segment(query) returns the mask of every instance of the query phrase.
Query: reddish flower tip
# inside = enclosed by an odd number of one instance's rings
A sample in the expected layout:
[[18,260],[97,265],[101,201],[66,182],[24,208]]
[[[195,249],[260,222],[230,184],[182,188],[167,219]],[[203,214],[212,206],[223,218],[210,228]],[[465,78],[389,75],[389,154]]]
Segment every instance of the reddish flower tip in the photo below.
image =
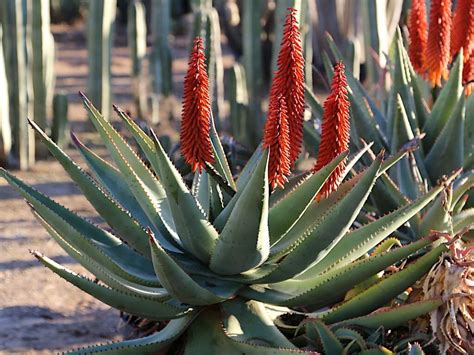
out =
[[263,143],[263,147],[270,150],[268,169],[268,176],[270,184],[273,190],[278,186],[282,189],[290,173],[290,145],[289,120],[286,102],[284,96],[280,95],[277,97],[271,97],[270,100],[269,114],[265,125]]
[[426,15],[426,7],[425,0],[412,0],[411,8],[408,22],[409,42],[409,58],[416,72],[417,72],[421,75],[425,75],[424,55],[426,50],[427,38],[427,29],[428,27]]
[[453,22],[451,34],[450,55],[452,60],[457,53],[463,48],[464,58],[465,63],[469,60],[469,54],[474,48],[474,0],[458,0],[453,18]]
[[470,53],[468,57],[468,61],[464,64],[463,71],[462,76],[463,74],[463,84],[465,87],[465,93],[467,97],[473,93],[474,93],[474,48],[472,48]]
[[[350,104],[348,100],[347,89],[347,83],[345,73],[345,68],[343,62],[339,62],[335,65],[333,78],[331,87],[331,91],[324,103],[324,111],[322,120],[321,139],[318,151],[317,160],[313,169],[314,173],[325,166],[341,153],[348,150],[350,135],[349,110]],[[317,197],[318,201],[322,197],[327,197],[331,192],[335,191],[341,182],[343,173],[345,166],[345,159],[336,168],[329,177],[320,191]]]
[[210,163],[214,163],[214,155],[209,133],[210,127],[210,114],[209,81],[206,69],[203,40],[201,37],[195,38],[192,50],[190,54],[187,73],[184,80],[184,87],[181,130],[180,133],[181,151],[187,163],[191,165],[193,171],[199,170],[200,173],[206,162]]
[[441,86],[441,78],[446,79],[448,74],[448,66],[450,58],[450,49],[451,27],[451,0],[432,0],[431,3],[429,28],[425,58],[425,64],[427,68],[429,80],[434,87],[436,85]]
[[[281,94],[284,98],[287,108],[289,124],[290,150],[290,166],[293,166],[300,154],[303,137],[302,130],[303,126],[304,102],[304,59],[298,22],[296,18],[297,10],[289,7],[284,27],[282,40],[279,53],[277,60],[277,71],[275,72],[270,91],[270,102],[277,100]],[[269,106],[269,117],[271,114]]]

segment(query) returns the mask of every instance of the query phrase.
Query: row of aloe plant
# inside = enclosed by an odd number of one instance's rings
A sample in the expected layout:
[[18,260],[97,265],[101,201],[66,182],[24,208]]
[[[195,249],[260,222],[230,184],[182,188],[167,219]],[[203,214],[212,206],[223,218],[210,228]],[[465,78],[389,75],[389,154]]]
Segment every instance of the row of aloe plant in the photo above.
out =
[[[462,249],[464,228],[457,233],[421,233],[423,222],[427,231],[438,230],[439,219],[429,216],[445,214],[445,200],[458,207],[470,185],[471,177],[451,189],[460,172],[454,172],[411,200],[395,187],[390,176],[413,152],[413,144],[397,146],[389,156],[381,150],[376,156],[372,151],[377,148],[375,141],[357,148],[359,141],[352,139],[353,153],[349,155],[350,124],[356,128],[364,118],[358,112],[370,98],[356,96],[351,74],[339,60],[333,69],[331,93],[321,108],[304,87],[303,53],[295,9],[287,13],[276,73],[270,91],[269,109],[261,143],[238,176],[233,175],[215,127],[203,39],[196,38],[191,53],[184,88],[180,152],[193,171],[192,185],[188,186],[153,131],[148,136],[121,108],[113,107],[148,161],[147,165],[92,103],[83,95],[84,104],[90,119],[107,147],[114,165],[102,159],[73,136],[73,141],[89,166],[90,175],[52,141],[36,123],[30,122],[44,143],[112,230],[97,226],[37,191],[5,170],[0,173],[27,201],[34,214],[56,242],[98,279],[98,283],[75,273],[37,251],[33,253],[45,266],[69,282],[103,302],[130,314],[163,323],[163,329],[144,338],[80,349],[73,352],[144,353],[167,349],[188,354],[205,353],[274,353],[288,354],[297,352],[356,353],[383,351],[384,342],[375,339],[379,328],[396,330],[407,322],[437,310],[456,295],[452,294],[437,295],[428,292],[417,298],[407,290],[433,271],[440,261],[449,260],[459,267],[469,264],[469,249]],[[301,150],[305,95],[313,109],[322,114],[322,130],[316,166],[305,174],[293,176],[291,172]],[[398,200],[394,210],[375,219],[373,213],[374,200],[381,196],[395,196]],[[397,345],[399,350],[422,351],[408,336],[406,342]],[[370,336],[366,338],[359,334],[360,328],[368,330]],[[398,130],[400,142],[407,140],[403,131]]]

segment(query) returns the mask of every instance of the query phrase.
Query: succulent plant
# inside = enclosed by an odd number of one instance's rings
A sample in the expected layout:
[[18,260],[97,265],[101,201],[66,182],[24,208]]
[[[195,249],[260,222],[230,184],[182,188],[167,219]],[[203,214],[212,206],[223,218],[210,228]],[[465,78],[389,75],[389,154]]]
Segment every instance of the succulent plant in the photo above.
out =
[[[354,224],[377,183],[389,169],[406,156],[405,148],[384,159],[380,153],[366,169],[353,174],[353,168],[371,146],[365,146],[350,157],[346,151],[349,115],[343,63],[337,65],[332,92],[325,105],[325,121],[320,149],[326,163],[301,176],[291,177],[292,152],[298,152],[302,125],[292,108],[299,105],[302,93],[298,86],[305,78],[294,74],[299,64],[296,60],[279,61],[278,66],[288,65],[288,74],[273,82],[263,144],[258,147],[236,179],[231,173],[212,116],[202,39],[196,39],[190,57],[183,98],[181,152],[194,173],[193,186],[188,186],[165,151],[153,129],[148,136],[121,108],[113,107],[149,162],[146,166],[133,149],[83,94],[83,102],[91,120],[107,148],[114,165],[102,159],[72,135],[72,139],[89,167],[90,174],[73,161],[34,122],[30,123],[52,154],[68,173],[110,228],[104,228],[90,222],[44,195],[3,169],[0,173],[27,201],[39,221],[60,246],[96,277],[97,282],[77,274],[37,251],[32,254],[51,271],[108,305],[135,316],[165,323],[161,330],[143,338],[79,349],[72,353],[94,353],[133,354],[159,351],[172,346],[183,353],[270,354],[314,353],[318,348],[311,341],[312,327],[321,321],[330,326],[359,323],[394,327],[437,308],[443,300],[435,298],[395,308],[381,309],[424,276],[448,248],[439,238],[426,237],[402,246],[396,238],[387,238],[413,218],[453,182],[454,174],[413,201],[407,201],[392,212],[356,228]],[[299,328],[305,332],[304,337],[293,332]],[[281,83],[283,79],[297,82]]]
[[[186,186],[156,137],[147,137],[122,110],[115,108],[151,162],[151,169],[147,168],[118,133],[84,96],[84,102],[92,121],[108,148],[117,168],[104,161],[72,137],[93,173],[93,178],[76,164],[46,136],[35,123],[30,122],[44,142],[111,228],[113,233],[91,223],[45,196],[4,170],[0,174],[25,197],[38,219],[58,243],[82,265],[100,279],[97,283],[75,273],[38,252],[33,253],[43,264],[63,278],[100,300],[123,311],[149,319],[169,322],[164,329],[143,339],[88,348],[76,352],[110,351],[114,353],[159,350],[186,333],[185,351],[196,354],[196,348],[210,351],[291,353],[298,349],[277,327],[281,320],[277,316],[285,313],[304,314],[290,309],[310,305],[318,309],[331,306],[342,300],[347,291],[393,264],[431,246],[433,240],[425,239],[365,258],[365,254],[428,204],[444,187],[436,187],[418,200],[358,229],[349,230],[378,178],[401,157],[402,153],[383,162],[378,157],[369,168],[345,182],[325,199],[318,202],[314,199],[330,174],[345,157],[344,152],[323,168],[302,178],[297,187],[279,195],[270,192],[267,173],[268,152],[258,148],[236,182],[226,173],[227,165],[216,132],[210,128],[217,174],[236,192],[231,198],[219,184],[212,185],[205,170],[197,174],[191,190]],[[442,243],[402,270],[389,276],[351,299],[318,314],[318,318],[330,324],[366,315],[398,295],[426,273],[446,248]],[[349,160],[345,173],[360,158],[359,154]],[[214,205],[220,205],[224,208],[217,215]]]
[[[436,201],[422,211],[421,219],[410,220],[411,227],[403,238],[409,240],[428,235],[430,230],[447,231],[456,234],[472,223],[473,212],[468,201],[469,190],[474,186],[473,162],[472,153],[473,149],[472,116],[474,105],[474,97],[463,95],[463,56],[461,51],[452,65],[449,77],[441,89],[430,110],[426,102],[428,98],[424,96],[424,80],[415,73],[404,45],[400,30],[398,32],[393,47],[390,70],[393,85],[382,100],[375,100],[347,68],[346,72],[351,106],[351,149],[360,149],[366,146],[366,142],[373,142],[369,150],[372,159],[366,156],[361,159],[365,165],[370,164],[374,157],[384,151],[394,153],[403,148],[411,150],[402,160],[377,182],[366,210],[382,215],[405,203],[416,199],[449,174],[457,170],[463,171],[448,189],[449,193],[438,197]],[[306,94],[315,117],[322,117],[322,107],[307,87]],[[320,140],[308,121],[305,123],[306,143],[312,144]],[[340,60],[342,56],[329,36],[329,44],[335,60]],[[329,77],[332,77],[332,70],[328,65]]]

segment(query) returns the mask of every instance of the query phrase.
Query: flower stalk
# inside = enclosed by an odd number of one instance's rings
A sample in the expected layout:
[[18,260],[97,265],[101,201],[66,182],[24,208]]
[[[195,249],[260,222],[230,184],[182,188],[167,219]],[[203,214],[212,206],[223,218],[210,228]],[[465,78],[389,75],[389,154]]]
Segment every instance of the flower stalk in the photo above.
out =
[[181,151],[187,163],[191,166],[192,170],[201,172],[206,163],[214,163],[214,154],[209,132],[210,128],[210,121],[211,105],[209,95],[209,81],[206,69],[203,40],[201,37],[195,38],[189,60],[187,73],[184,80],[184,88],[182,112],[182,119],[180,135],[181,145]]
[[[304,92],[304,59],[298,22],[296,18],[297,9],[289,8],[284,27],[283,36],[277,61],[277,70],[274,74],[270,92],[270,104],[274,102],[273,107],[276,107],[275,102],[281,101],[280,96],[282,96],[287,107],[287,112],[289,124],[289,132],[290,148],[289,146],[290,167],[294,165],[301,151],[301,147],[303,139]],[[269,116],[272,114],[269,106]]]
[[[350,135],[349,110],[350,104],[348,100],[347,85],[346,77],[344,72],[345,68],[343,62],[339,62],[335,65],[330,94],[324,102],[324,111],[322,120],[321,137],[316,163],[313,169],[314,172],[318,171],[325,166],[341,153],[348,150]],[[345,160],[343,160],[336,168],[329,177],[317,196],[317,200],[327,197],[330,193],[336,190],[342,180],[342,175],[345,168]]]

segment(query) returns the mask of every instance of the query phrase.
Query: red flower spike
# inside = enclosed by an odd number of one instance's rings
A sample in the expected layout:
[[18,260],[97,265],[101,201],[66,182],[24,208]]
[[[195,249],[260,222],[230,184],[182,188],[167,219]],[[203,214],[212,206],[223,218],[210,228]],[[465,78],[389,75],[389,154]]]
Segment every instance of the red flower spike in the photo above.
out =
[[465,87],[465,93],[467,97],[473,93],[474,93],[474,49],[472,49],[468,57],[469,58],[467,62],[464,64],[462,76],[463,74],[463,76],[462,80]]
[[187,74],[184,80],[184,87],[181,130],[180,133],[181,151],[187,163],[191,165],[193,171],[199,170],[201,172],[206,163],[214,163],[214,155],[209,133],[210,127],[210,111],[211,105],[209,95],[209,81],[206,69],[204,52],[203,39],[198,36],[194,41],[193,47],[189,58]]
[[428,78],[432,85],[441,85],[441,78],[446,79],[448,74],[448,66],[450,58],[450,47],[451,25],[451,0],[432,0],[431,5],[429,27],[426,52],[425,55],[425,63],[428,73]]
[[454,57],[463,47],[464,59],[465,64],[468,61],[469,55],[474,48],[474,0],[458,0],[453,19],[450,50],[451,59],[452,61]]
[[282,189],[290,173],[290,135],[289,120],[286,102],[284,97],[281,94],[279,97],[270,97],[269,112],[265,125],[263,143],[263,147],[270,150],[268,169],[268,176],[270,184],[273,190],[278,186]]
[[425,74],[424,56],[426,49],[428,29],[425,0],[412,0],[412,2],[408,24],[409,40],[409,58],[416,72],[421,75]]
[[[331,87],[331,91],[324,103],[324,111],[322,120],[321,137],[316,164],[313,169],[314,173],[325,166],[341,153],[348,150],[350,134],[349,111],[350,104],[348,100],[346,76],[344,72],[345,68],[343,62],[339,62],[335,65],[334,74]],[[317,199],[319,201],[321,197],[327,197],[331,192],[335,191],[341,182],[343,173],[345,166],[345,160],[343,160],[331,174],[318,194]]]
[[[289,8],[284,27],[283,36],[277,61],[277,71],[275,72],[270,91],[270,102],[277,99],[281,94],[284,98],[288,109],[290,146],[290,166],[294,165],[301,151],[303,136],[304,92],[304,60],[298,23],[296,19],[297,9]],[[269,106],[269,117],[271,114]]]

